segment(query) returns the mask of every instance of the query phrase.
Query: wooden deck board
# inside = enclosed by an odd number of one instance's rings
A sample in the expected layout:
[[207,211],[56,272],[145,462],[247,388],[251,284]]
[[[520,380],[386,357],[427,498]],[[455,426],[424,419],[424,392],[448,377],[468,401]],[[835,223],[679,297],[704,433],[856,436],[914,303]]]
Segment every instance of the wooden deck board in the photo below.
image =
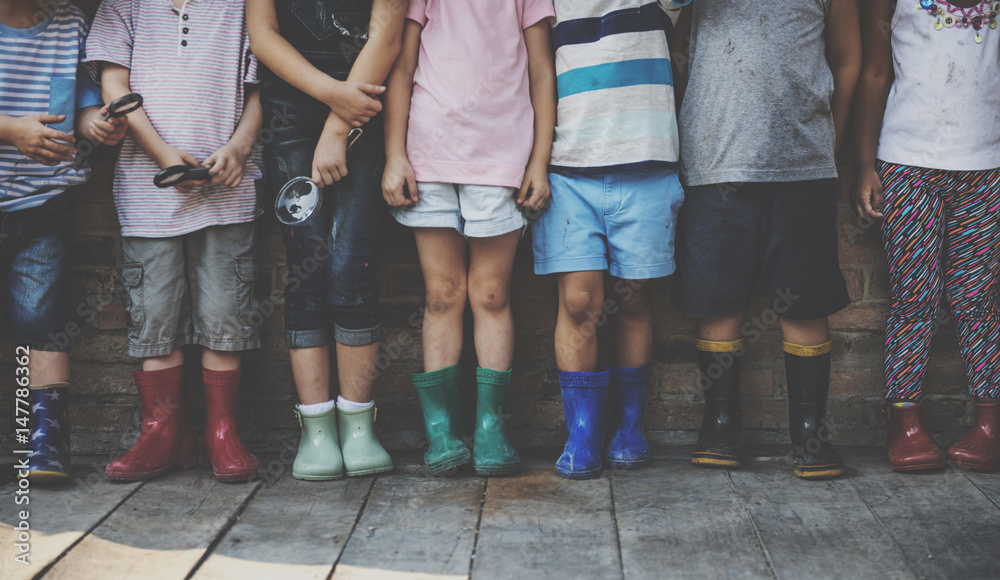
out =
[[200,468],[192,470],[172,473],[146,483],[89,535],[60,560],[45,577],[49,579],[86,580],[90,579],[113,580],[124,579],[159,580],[182,579],[193,569],[219,534],[225,529],[260,483],[228,484],[217,482],[209,469]]
[[725,470],[705,469],[691,465],[687,451],[682,454],[655,453],[653,463],[647,468],[624,472],[613,472],[611,477],[625,578],[654,578],[669,570],[670,576],[690,578],[771,579],[772,575],[748,515],[740,501]]
[[334,572],[333,578],[339,579],[390,577],[404,579],[435,578],[467,578],[485,480],[473,477],[462,477],[453,479],[389,475],[377,478],[364,511]]
[[916,578],[904,555],[887,534],[847,478],[824,481],[808,481],[794,477],[790,463],[780,460],[751,462],[742,469],[731,471],[730,475],[750,515],[767,552],[776,577],[780,579],[810,578],[815,579],[863,578],[898,579]]
[[852,462],[861,473],[850,478],[874,514],[906,555],[912,567],[923,578],[1000,579],[1000,561],[995,554],[1000,542],[1000,510],[960,472],[950,468],[942,472],[901,474],[890,471],[882,453],[853,457]]
[[[75,471],[70,481],[50,486],[35,485],[29,488],[28,504],[16,505],[14,492],[17,488],[17,482],[12,482],[0,488],[0,554],[0,578],[14,580],[28,579],[33,577],[62,554],[96,525],[127,497],[139,487],[138,483],[121,484],[111,483],[99,473],[91,477],[92,470]],[[29,511],[30,537],[30,566],[25,566],[13,561],[14,525],[20,521],[17,513],[22,510]]]
[[372,477],[356,478],[327,482],[300,481],[286,476],[269,486],[264,484],[241,515],[239,520],[229,531],[194,576],[194,580],[215,580],[227,578],[280,578],[284,580],[325,579],[330,575],[348,540],[374,481]]
[[540,577],[540,569],[548,579],[621,578],[621,562],[617,542],[610,484],[607,478],[579,481],[569,481],[558,476],[550,465],[528,467],[518,476],[489,479],[472,576],[477,580]]

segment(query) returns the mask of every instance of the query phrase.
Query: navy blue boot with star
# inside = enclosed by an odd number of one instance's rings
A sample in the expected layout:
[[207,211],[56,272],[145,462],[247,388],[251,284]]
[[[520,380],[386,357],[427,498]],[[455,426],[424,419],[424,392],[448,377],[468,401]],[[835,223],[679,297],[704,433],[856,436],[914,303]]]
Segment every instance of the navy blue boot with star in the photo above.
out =
[[30,434],[32,451],[28,456],[30,480],[34,483],[44,483],[62,481],[69,478],[70,460],[69,429],[68,418],[69,388],[67,383],[55,383],[50,385],[30,386],[29,399],[32,411],[32,418]]

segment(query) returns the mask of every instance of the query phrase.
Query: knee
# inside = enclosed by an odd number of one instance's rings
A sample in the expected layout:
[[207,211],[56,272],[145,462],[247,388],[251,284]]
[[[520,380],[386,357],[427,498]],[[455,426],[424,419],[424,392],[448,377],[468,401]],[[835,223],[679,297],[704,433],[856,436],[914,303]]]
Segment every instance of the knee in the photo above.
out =
[[649,294],[645,285],[635,285],[633,284],[626,287],[631,291],[618,293],[617,300],[618,309],[621,314],[627,317],[637,317],[646,316],[650,314]]
[[561,306],[563,311],[575,325],[580,325],[590,320],[593,313],[597,312],[602,308],[603,298],[603,292],[601,288],[581,287],[569,288],[563,293]]
[[456,310],[464,310],[467,297],[467,284],[465,279],[461,277],[449,277],[426,280],[426,289],[425,308],[428,313],[441,314],[452,312]]
[[509,286],[508,281],[496,278],[492,278],[478,282],[470,288],[470,301],[474,309],[489,312],[500,312],[509,308]]

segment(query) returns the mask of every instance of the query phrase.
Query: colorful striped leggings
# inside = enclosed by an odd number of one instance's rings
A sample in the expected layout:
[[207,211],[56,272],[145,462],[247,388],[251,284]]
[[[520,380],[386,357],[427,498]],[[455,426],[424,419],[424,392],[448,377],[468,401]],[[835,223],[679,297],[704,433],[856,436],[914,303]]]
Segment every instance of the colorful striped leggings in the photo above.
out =
[[919,401],[936,317],[943,293],[954,318],[971,394],[982,397],[997,397],[1000,393],[1000,314],[997,303],[997,279],[1000,266],[1000,169],[985,171],[945,171],[890,164],[879,161],[878,169],[884,189],[885,203],[882,234],[888,261],[892,301],[887,320],[885,355],[886,377],[885,399]]

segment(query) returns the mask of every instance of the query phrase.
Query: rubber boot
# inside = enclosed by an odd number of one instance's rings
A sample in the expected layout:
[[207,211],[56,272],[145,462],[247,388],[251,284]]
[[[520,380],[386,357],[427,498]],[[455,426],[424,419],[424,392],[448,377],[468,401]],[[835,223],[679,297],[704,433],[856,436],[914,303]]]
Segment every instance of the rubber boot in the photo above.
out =
[[940,469],[945,467],[945,459],[943,454],[921,423],[920,412],[922,403],[906,407],[896,407],[890,403],[886,406],[888,445],[888,453],[891,469],[898,472]]
[[427,373],[414,373],[411,378],[417,394],[423,416],[428,444],[428,449],[424,457],[429,472],[433,475],[457,468],[470,462],[472,458],[471,452],[462,440],[462,412],[460,384],[460,369],[458,365]]
[[638,368],[611,368],[608,402],[609,421],[611,425],[611,438],[605,457],[613,467],[623,469],[635,468],[650,463],[650,449],[644,434],[643,415],[650,382],[650,365],[645,365]]
[[477,400],[473,455],[475,472],[481,476],[497,476],[510,475],[517,472],[520,462],[520,457],[509,440],[508,429],[509,420],[507,403],[512,375],[512,371],[499,371],[481,368],[477,368]]
[[292,468],[292,478],[311,481],[326,481],[339,479],[344,476],[344,463],[338,437],[335,408],[330,408],[327,412],[313,414],[305,413],[297,408],[295,412],[301,428],[301,435],[298,450]]
[[30,386],[28,400],[31,407],[31,427],[29,434],[32,451],[27,456],[30,481],[34,483],[51,483],[65,480],[69,477],[70,463],[70,451],[68,411],[69,383],[55,383],[41,386]]
[[785,342],[785,361],[789,403],[789,430],[793,448],[793,470],[796,476],[806,479],[821,479],[839,476],[846,472],[843,460],[830,442],[832,435],[826,416],[826,405],[830,381],[830,342],[817,346],[802,346]]
[[369,408],[352,411],[337,408],[339,434],[346,475],[350,477],[367,475],[387,472],[393,470],[393,464],[390,456],[380,443],[374,429],[374,425],[377,414],[377,409],[373,403]]
[[564,478],[577,480],[598,477],[603,467],[602,457],[605,429],[604,421],[610,375],[610,370],[595,373],[575,372],[560,372],[559,376],[565,420],[568,432],[568,440],[561,455],[555,465],[558,474]]
[[154,371],[137,371],[133,373],[140,403],[141,429],[139,438],[128,453],[108,464],[105,473],[110,480],[130,481],[151,479],[177,467],[187,469],[198,465],[198,440],[188,421],[182,400],[182,366]]
[[975,403],[976,416],[972,431],[963,439],[949,449],[948,455],[952,462],[959,466],[989,472],[995,472],[1000,471],[1000,401],[990,403]]
[[261,466],[257,458],[246,450],[237,432],[237,419],[238,395],[241,376],[241,370],[219,371],[203,369],[203,380],[205,389],[206,413],[205,446],[216,478],[223,482],[237,482],[255,479],[259,474]]
[[698,440],[692,453],[691,462],[702,467],[738,468],[742,465],[743,453],[741,438],[740,383],[742,357],[745,353],[743,339],[732,341],[696,341],[697,355],[700,371],[700,382],[705,400],[703,420]]

